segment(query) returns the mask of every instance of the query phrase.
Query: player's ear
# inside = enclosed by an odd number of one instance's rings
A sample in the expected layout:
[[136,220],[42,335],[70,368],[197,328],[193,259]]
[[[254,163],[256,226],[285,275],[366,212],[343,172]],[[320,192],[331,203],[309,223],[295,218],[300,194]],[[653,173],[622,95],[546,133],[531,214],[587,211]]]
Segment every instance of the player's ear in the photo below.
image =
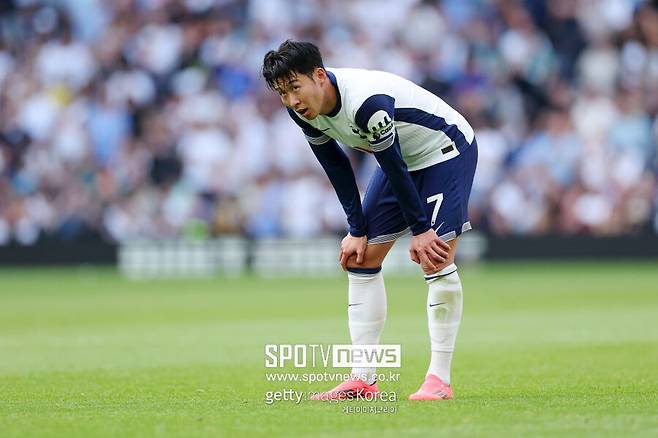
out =
[[319,82],[324,82],[326,79],[327,81],[327,75],[326,71],[322,68],[321,67],[317,67],[314,72],[314,76],[317,78]]

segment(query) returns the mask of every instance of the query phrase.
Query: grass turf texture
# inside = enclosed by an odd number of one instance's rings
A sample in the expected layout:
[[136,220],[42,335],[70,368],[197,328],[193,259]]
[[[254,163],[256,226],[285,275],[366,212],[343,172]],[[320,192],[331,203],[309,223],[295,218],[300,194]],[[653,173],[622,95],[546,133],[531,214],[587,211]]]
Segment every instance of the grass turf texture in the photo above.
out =
[[[398,402],[345,402],[338,404],[315,402],[264,404],[265,392],[287,388],[322,391],[334,383],[292,384],[266,382],[263,349],[265,343],[348,343],[345,306],[346,280],[342,277],[309,280],[256,278],[128,282],[110,270],[0,270],[0,433],[1,437],[184,436],[437,436],[658,436],[658,269],[655,264],[525,264],[491,265],[460,270],[465,290],[465,312],[452,370],[456,399],[448,402],[408,402],[405,397],[420,385],[429,359],[425,317],[426,288],[421,278],[388,278],[389,316],[382,342],[404,345],[399,382],[382,383],[379,389],[397,392]],[[397,413],[343,413],[343,407],[394,406]]]

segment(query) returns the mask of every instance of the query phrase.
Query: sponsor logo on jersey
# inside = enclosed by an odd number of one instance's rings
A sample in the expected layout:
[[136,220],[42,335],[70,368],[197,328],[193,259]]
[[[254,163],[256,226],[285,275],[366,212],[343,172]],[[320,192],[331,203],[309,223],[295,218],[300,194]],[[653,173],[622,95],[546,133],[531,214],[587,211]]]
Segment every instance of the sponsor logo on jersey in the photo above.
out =
[[386,112],[382,110],[380,110],[373,115],[370,120],[369,132],[371,133],[372,141],[376,141],[382,138],[387,136],[392,130],[394,125],[393,126],[392,120]]

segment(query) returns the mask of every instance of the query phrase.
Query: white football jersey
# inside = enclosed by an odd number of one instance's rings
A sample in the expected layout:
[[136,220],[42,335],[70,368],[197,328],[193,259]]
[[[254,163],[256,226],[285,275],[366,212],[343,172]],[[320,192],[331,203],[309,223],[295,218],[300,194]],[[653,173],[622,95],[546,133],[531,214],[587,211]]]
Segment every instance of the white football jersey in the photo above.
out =
[[303,129],[308,141],[314,145],[320,145],[332,138],[349,147],[368,152],[377,152],[392,145],[397,132],[403,158],[409,171],[422,169],[453,158],[470,145],[474,138],[474,131],[465,118],[437,96],[408,80],[388,72],[346,68],[326,68],[330,79],[337,88],[337,105],[331,113],[309,120],[290,110],[291,115]]

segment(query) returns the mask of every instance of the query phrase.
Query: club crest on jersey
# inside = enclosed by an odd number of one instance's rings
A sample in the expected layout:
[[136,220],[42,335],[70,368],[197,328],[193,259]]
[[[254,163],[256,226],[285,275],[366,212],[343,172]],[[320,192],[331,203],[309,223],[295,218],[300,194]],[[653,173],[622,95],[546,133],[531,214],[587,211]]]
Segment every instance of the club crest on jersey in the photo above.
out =
[[350,124],[351,131],[356,135],[357,135],[362,139],[367,139],[367,137],[361,130],[354,126],[355,125]]

